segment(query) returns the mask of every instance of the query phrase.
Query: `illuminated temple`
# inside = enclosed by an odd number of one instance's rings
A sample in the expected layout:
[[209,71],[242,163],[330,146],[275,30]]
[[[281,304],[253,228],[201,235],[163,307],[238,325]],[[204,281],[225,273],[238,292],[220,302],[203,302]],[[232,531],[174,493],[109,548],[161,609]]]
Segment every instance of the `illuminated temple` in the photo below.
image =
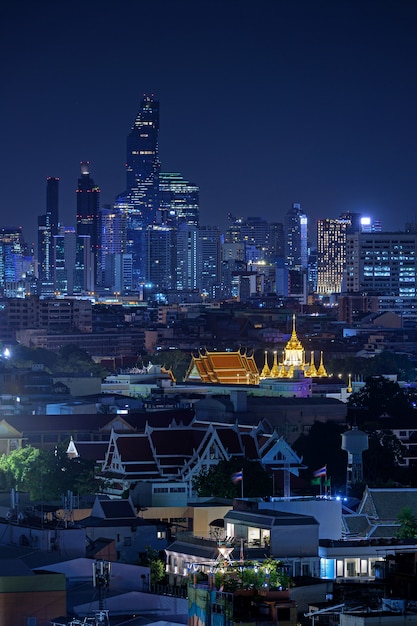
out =
[[320,361],[317,368],[314,359],[314,352],[311,352],[310,361],[306,363],[305,352],[296,332],[295,314],[293,319],[291,336],[283,352],[281,361],[279,360],[277,350],[273,351],[272,362],[270,361],[268,351],[265,351],[265,361],[260,374],[253,355],[241,350],[235,352],[201,351],[196,355],[192,355],[192,360],[184,381],[196,381],[204,383],[258,385],[262,380],[306,378],[323,378],[328,376],[323,363],[323,353],[320,354]]

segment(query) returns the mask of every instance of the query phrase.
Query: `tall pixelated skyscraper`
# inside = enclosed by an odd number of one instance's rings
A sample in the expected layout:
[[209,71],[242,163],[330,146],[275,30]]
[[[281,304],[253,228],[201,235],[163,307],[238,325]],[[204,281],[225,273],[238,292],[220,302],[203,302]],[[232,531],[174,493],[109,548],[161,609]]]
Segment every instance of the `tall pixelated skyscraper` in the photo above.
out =
[[152,97],[145,95],[142,100],[139,111],[127,139],[127,147],[126,170],[127,174],[126,201],[131,205],[134,212],[138,215],[144,226],[154,223],[156,218],[156,212],[159,206],[159,183],[160,163],[158,153],[159,116],[159,102]]
[[90,236],[91,251],[93,255],[93,268],[94,284],[97,285],[97,280],[100,275],[100,262],[101,238],[100,215],[99,205],[100,197],[100,190],[90,175],[89,162],[81,162],[81,175],[78,180],[78,184],[76,192],[77,201],[76,218],[76,232],[77,236]]
[[144,96],[141,101],[139,110],[127,139],[126,170],[126,190],[116,198],[116,206],[127,215],[126,253],[132,256],[132,277],[134,289],[148,280],[147,271],[148,264],[146,246],[146,228],[158,222],[157,216],[159,205],[159,185],[160,165],[158,153],[159,118],[159,102],[152,96]]

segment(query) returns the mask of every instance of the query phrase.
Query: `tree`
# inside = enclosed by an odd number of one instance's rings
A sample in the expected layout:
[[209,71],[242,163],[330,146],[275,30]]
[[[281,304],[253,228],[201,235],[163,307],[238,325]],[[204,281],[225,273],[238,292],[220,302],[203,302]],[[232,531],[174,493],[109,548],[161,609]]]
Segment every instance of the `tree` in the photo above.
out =
[[149,355],[149,360],[154,364],[162,365],[167,369],[171,369],[176,380],[179,381],[183,381],[191,360],[190,354],[177,349],[175,350],[165,350],[156,352]]
[[12,488],[29,493],[32,500],[52,500],[59,499],[70,490],[81,495],[97,491],[95,462],[76,458],[71,460],[66,454],[66,446],[61,445],[52,450],[39,450],[31,446],[16,450],[7,455],[1,455],[0,460],[0,472],[2,487],[8,490]]
[[406,539],[417,538],[417,518],[415,517],[411,508],[407,506],[402,509],[399,513],[397,520],[400,522],[400,526],[396,534],[397,537],[401,539]]
[[382,415],[387,414],[391,416],[402,415],[408,412],[413,408],[410,399],[397,382],[388,379],[382,376],[369,377],[364,386],[360,390],[349,397],[348,404],[350,414],[356,414],[355,417],[366,416],[361,419],[374,420]]
[[405,448],[398,438],[389,430],[383,430],[377,429],[368,425],[364,427],[364,431],[368,431],[368,449],[363,453],[364,476],[369,484],[382,485],[395,481],[399,481],[402,470],[399,466],[403,459]]
[[267,473],[259,462],[248,461],[247,459],[235,458],[229,461],[223,460],[216,465],[211,467],[208,471],[202,471],[193,480],[193,487],[199,496],[206,497],[217,496],[215,497],[233,498],[241,496],[241,482],[234,483],[231,476],[243,469],[244,493],[244,497],[262,497],[272,494],[272,478],[268,472]]
[[411,360],[407,355],[395,353],[385,349],[383,352],[371,358],[348,356],[341,358],[327,359],[326,366],[327,371],[337,374],[341,373],[344,380],[348,380],[349,373],[366,379],[372,376],[381,376],[389,374],[395,374],[400,380],[409,381],[414,381],[416,377],[416,370]]
[[154,585],[163,580],[166,574],[165,569],[166,564],[164,559],[162,559],[160,554],[157,549],[153,549],[148,544],[146,547],[146,553],[141,553],[141,558],[140,563],[144,566],[148,566],[150,569],[150,582]]

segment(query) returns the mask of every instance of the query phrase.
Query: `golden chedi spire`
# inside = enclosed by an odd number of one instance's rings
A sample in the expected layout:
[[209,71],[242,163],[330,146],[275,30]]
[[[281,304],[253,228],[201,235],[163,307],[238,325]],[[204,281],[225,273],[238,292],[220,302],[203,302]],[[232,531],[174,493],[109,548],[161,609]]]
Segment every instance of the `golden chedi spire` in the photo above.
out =
[[271,375],[271,371],[268,364],[268,354],[266,350],[265,351],[265,360],[263,368],[261,372],[260,377],[262,379],[269,378]]
[[304,349],[299,339],[298,339],[296,331],[295,315],[294,313],[293,318],[292,333],[290,338],[286,345],[284,360],[283,362],[286,367],[292,366],[298,369],[303,369],[305,365]]
[[310,364],[306,369],[304,374],[308,377],[317,377],[317,370],[315,366],[314,359],[314,351],[311,351],[311,355]]
[[327,377],[328,375],[323,363],[323,353],[321,350],[320,363],[319,367],[317,371],[317,376],[320,377]]
[[275,349],[274,354],[274,359],[273,366],[271,371],[271,375],[273,378],[277,378],[280,377],[280,371],[277,360],[277,352]]

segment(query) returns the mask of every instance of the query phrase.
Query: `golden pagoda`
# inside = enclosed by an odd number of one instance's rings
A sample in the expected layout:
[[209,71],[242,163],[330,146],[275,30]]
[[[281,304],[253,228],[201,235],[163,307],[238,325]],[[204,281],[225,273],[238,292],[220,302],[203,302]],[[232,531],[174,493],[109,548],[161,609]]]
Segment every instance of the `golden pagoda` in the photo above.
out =
[[[270,378],[294,378],[297,372],[302,372],[305,377],[327,377],[328,375],[323,363],[323,355],[322,351],[319,368],[316,368],[314,360],[314,351],[311,352],[310,363],[306,363],[305,358],[305,351],[303,346],[297,335],[296,328],[296,317],[294,313],[292,321],[292,332],[289,340],[287,343],[282,356],[282,362],[278,363],[276,349],[274,352],[274,360],[269,377],[261,375],[261,379]],[[265,358],[265,364],[268,369],[269,367],[266,356]],[[267,371],[264,366],[263,372]]]

